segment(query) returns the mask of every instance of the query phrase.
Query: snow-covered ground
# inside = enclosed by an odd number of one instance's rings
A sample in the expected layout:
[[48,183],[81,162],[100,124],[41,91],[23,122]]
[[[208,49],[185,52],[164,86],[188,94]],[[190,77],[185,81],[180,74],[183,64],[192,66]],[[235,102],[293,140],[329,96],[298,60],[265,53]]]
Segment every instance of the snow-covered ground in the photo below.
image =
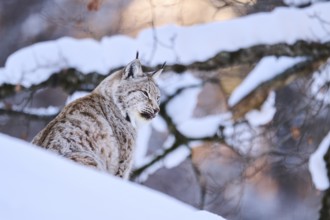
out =
[[120,219],[124,220],[139,219],[162,219],[223,220],[221,217],[204,211],[198,211],[174,199],[160,193],[141,186],[77,164],[23,141],[1,134],[0,136],[0,219],[5,220],[17,220],[26,219],[41,220],[48,219],[46,220],[99,219]]

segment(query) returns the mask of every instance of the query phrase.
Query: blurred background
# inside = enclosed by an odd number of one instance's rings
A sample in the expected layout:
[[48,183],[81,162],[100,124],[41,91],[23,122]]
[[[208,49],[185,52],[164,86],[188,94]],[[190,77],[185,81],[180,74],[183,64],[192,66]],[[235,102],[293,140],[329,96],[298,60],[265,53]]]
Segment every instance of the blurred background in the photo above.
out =
[[[306,55],[317,56],[320,45],[314,46],[302,41],[292,47],[285,44],[275,46],[262,44],[257,47],[239,49],[242,54],[229,53],[230,58],[217,65],[201,62],[206,68],[195,68],[181,64],[169,66],[159,81],[163,96],[159,120],[143,131],[151,133],[143,143],[148,147],[145,156],[152,159],[143,164],[137,164],[130,180],[167,194],[199,209],[205,209],[231,220],[275,220],[279,219],[286,220],[296,219],[305,220],[322,219],[320,210],[327,204],[327,194],[314,188],[308,168],[308,160],[330,129],[329,102],[315,98],[310,91],[315,76],[313,72],[322,68],[314,63],[297,70],[297,76],[294,80],[280,79],[269,83],[233,107],[228,104],[228,99],[235,89],[256,66],[263,56],[281,54],[281,50],[291,49],[291,56]],[[76,39],[90,38],[101,40],[104,36],[125,35],[135,38],[142,30],[149,28],[154,29],[161,26],[172,24],[189,27],[234,19],[257,13],[270,13],[278,7],[292,7],[303,10],[313,5],[309,2],[292,6],[280,0],[110,0],[1,0],[0,5],[0,66],[4,67],[9,56],[19,49],[44,41],[54,40],[67,35]],[[70,97],[78,91],[89,92],[105,77],[97,74],[82,76],[76,69],[66,69],[53,76],[44,83],[27,89],[19,85],[1,84],[0,132],[29,141],[51,120],[56,116],[57,112],[42,114],[25,110],[51,107],[62,108]],[[220,123],[215,134],[192,138],[182,133],[176,126],[168,107],[175,99],[179,100],[195,93],[197,101],[192,110],[192,118],[196,119],[232,113],[233,117],[230,127]],[[254,109],[261,110],[265,100],[271,102],[276,111],[271,119],[264,123],[256,125],[245,117],[246,113]],[[168,85],[186,81],[188,83],[181,86],[172,94],[166,94]],[[328,79],[320,89],[325,95],[329,90],[330,78],[327,70]],[[193,89],[188,81],[193,79],[198,82]],[[188,153],[183,154],[179,153],[180,149]],[[159,129],[159,124],[164,124],[163,128]],[[323,219],[328,219],[325,211]],[[330,21],[323,21],[328,26]],[[181,159],[174,159],[176,154]],[[325,41],[323,45],[329,46]]]

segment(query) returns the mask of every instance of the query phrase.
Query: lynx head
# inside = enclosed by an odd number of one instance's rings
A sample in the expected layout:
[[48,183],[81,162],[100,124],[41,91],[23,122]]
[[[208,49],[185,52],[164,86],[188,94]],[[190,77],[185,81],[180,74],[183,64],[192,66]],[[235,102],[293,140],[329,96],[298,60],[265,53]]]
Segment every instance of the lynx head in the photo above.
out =
[[112,96],[115,103],[121,111],[124,116],[128,120],[135,126],[139,125],[141,122],[145,122],[149,121],[155,117],[159,113],[160,95],[160,90],[156,84],[155,79],[159,76],[162,71],[164,66],[160,69],[151,73],[142,71],[141,64],[137,56],[137,58],[131,62],[122,70],[118,72],[116,88],[113,92]]

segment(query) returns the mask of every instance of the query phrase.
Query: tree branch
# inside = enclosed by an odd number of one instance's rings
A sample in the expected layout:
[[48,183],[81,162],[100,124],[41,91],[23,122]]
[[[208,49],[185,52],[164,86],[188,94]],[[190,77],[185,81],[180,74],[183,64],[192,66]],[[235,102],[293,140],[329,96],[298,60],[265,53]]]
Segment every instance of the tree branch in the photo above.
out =
[[[178,64],[169,65],[166,67],[166,71],[173,71],[179,73],[189,70],[196,70],[209,71],[216,70],[219,68],[226,67],[237,64],[253,64],[265,56],[289,56],[293,57],[298,56],[319,57],[330,56],[330,42],[322,43],[312,43],[304,41],[299,41],[291,45],[283,43],[271,45],[259,45],[231,52],[221,51],[213,57],[203,62],[196,62],[188,65]],[[29,88],[20,87],[20,91],[17,91],[17,86],[6,84],[0,86],[0,99],[13,95],[18,92],[28,90],[32,91],[49,86],[60,86],[65,90],[71,93],[76,90],[81,90],[90,91],[94,89],[99,82],[103,80],[106,76],[97,73],[83,74],[77,70],[73,69],[65,69],[53,75],[48,79],[42,83],[34,85]],[[156,67],[145,66],[146,72]],[[110,70],[109,74],[110,74],[121,68]]]
[[176,72],[181,72],[188,69],[199,70],[215,70],[219,68],[226,67],[236,64],[253,64],[265,56],[284,56],[295,57],[299,56],[318,57],[330,56],[330,42],[323,43],[319,43],[302,41],[298,41],[291,45],[283,43],[271,45],[259,45],[248,48],[241,49],[237,51],[231,52],[220,52],[213,57],[208,60],[201,62],[196,62],[192,64],[186,66],[180,65],[174,65],[170,69]]
[[79,90],[86,91],[92,91],[106,76],[96,73],[84,74],[74,69],[66,69],[54,74],[49,78],[45,81],[39,84],[31,86],[32,87],[27,88],[20,86],[18,90],[17,85],[13,85],[5,84],[0,86],[0,99],[2,99],[23,91],[35,91],[47,87],[57,87],[57,86],[61,87],[70,94],[75,91]]
[[235,105],[231,109],[233,115],[233,119],[236,120],[242,117],[249,111],[252,109],[258,109],[266,99],[270,91],[278,89],[285,86],[289,84],[298,78],[305,77],[312,74],[320,68],[324,64],[327,62],[328,57],[323,56],[316,58],[307,60],[299,63],[286,70],[281,74],[277,76],[272,79],[265,82],[260,85]]
[[51,115],[41,115],[28,113],[20,111],[13,110],[1,109],[0,110],[0,115],[8,115],[12,117],[18,117],[22,116],[30,120],[38,120],[49,121],[54,118],[55,118],[57,114]]

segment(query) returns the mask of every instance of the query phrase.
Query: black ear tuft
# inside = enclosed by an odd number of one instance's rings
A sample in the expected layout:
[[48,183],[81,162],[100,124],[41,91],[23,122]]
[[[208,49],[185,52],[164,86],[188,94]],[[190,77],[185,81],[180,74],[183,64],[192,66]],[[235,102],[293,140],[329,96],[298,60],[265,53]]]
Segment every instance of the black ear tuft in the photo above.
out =
[[165,69],[164,68],[166,64],[166,63],[165,61],[161,67],[161,69]]
[[127,71],[126,79],[127,79],[134,76],[133,74],[134,72],[133,67],[134,66],[130,65]]
[[150,74],[153,76],[157,73],[158,74],[160,74],[163,70],[166,64],[166,63],[165,61],[159,70],[156,70]]
[[136,55],[136,59],[140,58],[139,57],[139,52],[137,50]]

